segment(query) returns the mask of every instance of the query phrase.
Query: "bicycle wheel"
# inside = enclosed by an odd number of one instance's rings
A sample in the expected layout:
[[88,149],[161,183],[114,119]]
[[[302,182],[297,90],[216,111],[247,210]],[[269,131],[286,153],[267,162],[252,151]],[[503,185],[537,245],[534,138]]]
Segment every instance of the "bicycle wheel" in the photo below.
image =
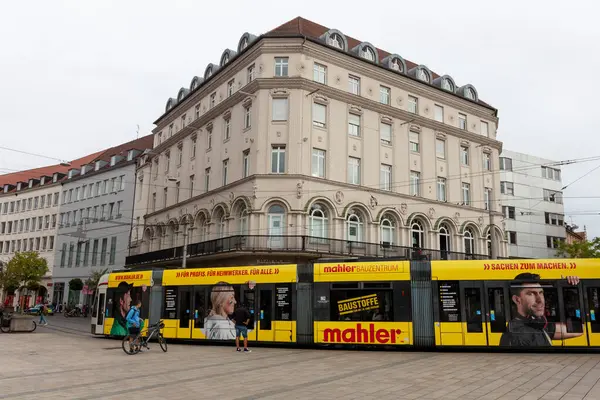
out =
[[159,334],[158,337],[158,341],[163,352],[167,352],[167,343],[162,334]]
[[[123,350],[126,354],[131,355],[137,354],[140,350],[140,348],[137,337],[132,338],[129,334],[123,338],[122,342],[122,346]],[[129,341],[131,337],[132,339],[131,345]]]

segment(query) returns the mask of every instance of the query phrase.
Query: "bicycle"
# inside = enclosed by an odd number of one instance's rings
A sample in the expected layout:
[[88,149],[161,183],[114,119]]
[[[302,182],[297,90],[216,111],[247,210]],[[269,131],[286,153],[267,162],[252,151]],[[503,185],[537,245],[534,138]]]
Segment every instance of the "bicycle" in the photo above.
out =
[[[129,355],[133,355],[139,353],[144,346],[149,350],[148,343],[156,334],[159,345],[163,351],[163,352],[167,352],[167,345],[166,341],[163,336],[159,331],[164,328],[164,322],[161,320],[159,323],[148,326],[148,336],[144,338],[141,334],[135,335],[128,335],[123,338],[122,343],[122,347],[124,352]],[[130,339],[132,339],[130,344]]]

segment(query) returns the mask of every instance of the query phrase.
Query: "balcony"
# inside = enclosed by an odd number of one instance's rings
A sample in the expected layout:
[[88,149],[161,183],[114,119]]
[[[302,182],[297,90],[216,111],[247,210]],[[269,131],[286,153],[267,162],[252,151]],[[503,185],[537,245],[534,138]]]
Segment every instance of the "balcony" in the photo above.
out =
[[[253,253],[266,254],[287,254],[304,258],[308,261],[314,259],[326,257],[390,258],[412,260],[478,260],[489,259],[488,255],[460,253],[456,252],[414,248],[403,246],[396,246],[385,243],[370,243],[304,236],[237,235],[192,244],[188,244],[188,261],[192,262],[201,257],[229,254],[234,257],[236,253],[243,254]],[[175,264],[182,259],[183,251],[183,246],[166,249],[128,256],[125,263],[127,267],[131,267],[156,263],[171,263]]]

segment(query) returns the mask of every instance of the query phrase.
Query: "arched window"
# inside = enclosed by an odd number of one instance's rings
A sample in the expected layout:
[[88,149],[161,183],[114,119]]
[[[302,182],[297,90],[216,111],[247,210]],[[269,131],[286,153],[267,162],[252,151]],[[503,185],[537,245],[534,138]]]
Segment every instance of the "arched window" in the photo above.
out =
[[442,82],[442,88],[448,91],[454,91],[454,88],[452,82],[448,79],[443,79]]
[[347,216],[346,221],[346,240],[350,241],[357,242],[363,241],[363,222],[359,214],[354,210],[350,210]]
[[282,206],[278,204],[274,204],[269,207],[268,214],[268,224],[269,246],[272,248],[279,248],[283,247],[284,241],[284,233],[285,210]]
[[222,65],[225,65],[229,60],[229,54],[227,53],[223,56]]
[[417,77],[421,80],[425,82],[429,82],[430,80],[429,73],[423,68],[419,68],[419,69],[417,73]]
[[218,226],[218,230],[217,235],[218,233],[218,238],[222,238],[226,236],[226,219],[225,215],[222,215],[219,220]]
[[491,233],[488,232],[487,237],[486,235],[487,248],[488,252],[488,256],[491,260],[492,256],[492,246],[491,237]]
[[245,49],[248,45],[248,37],[244,37],[240,45],[240,50],[241,50]]
[[248,211],[246,207],[244,207],[241,211],[239,217],[239,234],[242,235],[248,235],[249,233],[249,215]]
[[474,237],[473,233],[471,229],[467,228],[464,233],[464,250],[466,254],[470,255],[474,254]]
[[391,65],[391,69],[401,72],[403,72],[402,69],[402,65],[397,58],[394,58]]
[[197,84],[197,80],[195,79],[194,79],[191,84],[190,90],[192,91],[196,88]]
[[411,229],[412,247],[423,248],[424,246],[424,231],[423,226],[420,221],[416,220],[411,224]]
[[388,215],[384,215],[383,219],[381,220],[380,229],[381,244],[385,247],[385,246],[394,245],[395,230],[395,226],[394,219]]
[[341,49],[343,49],[343,40],[338,33],[333,33],[329,38],[329,44],[334,47]]
[[371,61],[375,61],[376,59],[374,50],[370,47],[369,46],[365,46],[363,49],[363,57],[368,60]]
[[442,225],[439,230],[439,240],[440,250],[442,257],[442,259],[447,259],[448,252],[452,251],[451,250],[451,243],[449,230],[446,225]]
[[474,100],[475,98],[475,93],[473,89],[469,87],[465,89],[464,94],[465,92],[465,97],[471,100]]
[[309,220],[309,227],[310,231],[309,236],[316,238],[328,238],[328,221],[326,209],[322,205],[318,204],[313,204],[310,211]]

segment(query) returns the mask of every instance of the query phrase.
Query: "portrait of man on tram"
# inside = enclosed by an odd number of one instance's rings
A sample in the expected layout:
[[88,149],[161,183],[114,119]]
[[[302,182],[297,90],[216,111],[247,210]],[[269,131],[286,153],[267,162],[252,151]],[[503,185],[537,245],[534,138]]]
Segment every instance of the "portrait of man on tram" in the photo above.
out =
[[[515,277],[511,284],[510,292],[513,308],[513,319],[509,321],[507,331],[503,333],[500,342],[500,346],[511,347],[547,347],[552,346],[552,340],[562,340],[582,336],[583,330],[581,319],[577,317],[578,310],[569,310],[573,302],[565,298],[566,311],[569,318],[567,323],[560,322],[557,311],[558,306],[557,291],[550,285],[543,285],[539,274],[521,273]],[[577,286],[579,282],[578,276],[566,276],[566,280],[569,285]],[[570,295],[568,288],[565,292],[565,296]],[[575,295],[578,289],[573,288]]]
[[131,291],[133,287],[133,284],[129,284],[125,282],[120,282],[116,290],[115,301],[112,302],[112,310],[111,310],[114,320],[110,334],[114,336],[124,336],[128,334],[128,331],[126,327],[126,317],[132,302]]

